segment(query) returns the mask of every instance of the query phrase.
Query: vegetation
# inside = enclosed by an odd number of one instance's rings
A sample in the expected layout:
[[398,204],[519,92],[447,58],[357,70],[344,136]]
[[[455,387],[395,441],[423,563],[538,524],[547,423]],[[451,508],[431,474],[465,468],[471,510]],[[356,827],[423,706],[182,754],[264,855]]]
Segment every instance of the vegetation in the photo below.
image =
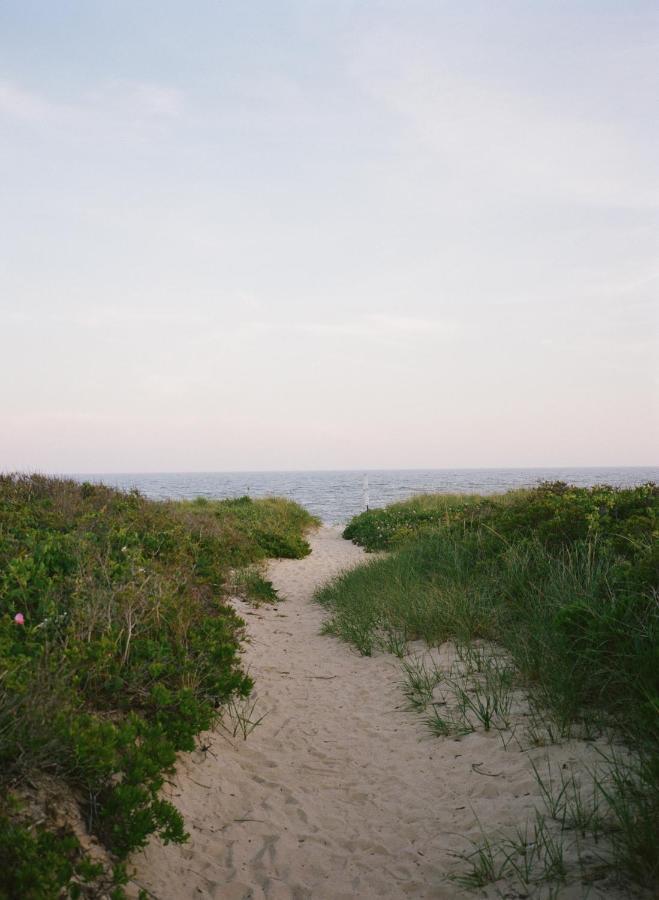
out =
[[[657,526],[659,491],[653,483],[623,491],[606,486],[578,490],[562,483],[544,483],[534,490],[513,492],[497,497],[424,496],[355,517],[344,534],[369,550],[392,551],[344,575],[320,591],[316,597],[330,612],[325,630],[353,643],[364,655],[382,647],[404,656],[408,640],[423,639],[430,647],[452,639],[462,656],[449,674],[405,659],[404,679],[410,704],[425,712],[435,734],[463,733],[476,727],[507,727],[513,682],[525,684],[533,710],[542,710],[549,738],[567,734],[577,726],[588,734],[604,730],[617,735],[635,750],[635,764],[612,760],[608,779],[599,781],[617,868],[641,884],[656,886],[659,867],[650,835],[659,833],[659,632]],[[480,648],[486,658],[476,662],[466,657]]]
[[112,872],[88,859],[72,829],[44,814],[37,825],[25,801],[25,789],[39,787],[40,779],[54,779],[72,793],[84,815],[86,826],[120,861],[155,834],[165,841],[185,841],[185,825],[179,812],[158,794],[180,751],[193,750],[196,735],[212,726],[224,704],[237,704],[250,693],[251,681],[240,668],[239,645],[243,623],[222,599],[232,569],[274,556],[299,557],[310,552],[303,533],[315,520],[296,504],[280,499],[154,503],[136,492],[122,493],[103,486],[37,476],[0,476],[0,798],[0,897],[95,896],[102,890],[121,898],[125,874],[120,865]]
[[[478,495],[432,494],[421,494],[403,502],[392,504],[386,507],[369,510],[354,517],[344,530],[343,537],[363,547],[368,551],[389,550],[422,533],[435,530],[440,527],[463,519],[478,511],[482,504],[489,503],[488,499]],[[496,500],[500,503],[511,495],[504,495]]]

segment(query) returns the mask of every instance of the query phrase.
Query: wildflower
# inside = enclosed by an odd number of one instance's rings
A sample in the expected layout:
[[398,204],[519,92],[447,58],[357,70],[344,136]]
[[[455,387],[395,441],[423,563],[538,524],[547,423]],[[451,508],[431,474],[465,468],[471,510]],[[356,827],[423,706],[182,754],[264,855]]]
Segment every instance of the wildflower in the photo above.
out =
[[16,623],[20,625],[24,625],[25,620],[23,614],[19,612],[14,616],[14,620]]

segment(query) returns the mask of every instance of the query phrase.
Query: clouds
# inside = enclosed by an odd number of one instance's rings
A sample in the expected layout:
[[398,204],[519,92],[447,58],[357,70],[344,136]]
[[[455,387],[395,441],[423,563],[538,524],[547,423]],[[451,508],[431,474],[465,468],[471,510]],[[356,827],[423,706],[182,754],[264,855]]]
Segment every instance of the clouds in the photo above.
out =
[[[245,347],[293,336],[316,341],[331,347],[345,341],[355,341],[363,348],[370,345],[393,347],[407,347],[431,343],[436,346],[444,342],[454,342],[465,336],[457,321],[374,314],[340,319],[281,320],[243,317],[238,309],[232,312],[210,311],[204,315],[199,311],[182,311],[134,307],[96,308],[74,307],[68,309],[35,311],[10,309],[4,315],[4,322],[20,329],[29,328],[36,332],[73,329],[86,333],[93,339],[95,334],[108,338],[113,334],[125,334],[127,328],[140,333],[148,329],[152,335],[178,335],[179,341],[186,341],[188,347],[235,346],[237,342]],[[163,372],[161,376],[154,373],[154,382],[160,378],[164,383],[175,379],[171,372]]]
[[66,99],[55,98],[47,91],[36,91],[10,79],[1,79],[0,84],[0,133],[5,132],[8,142],[16,144],[23,136],[15,130],[17,126],[22,126],[39,135],[40,139],[66,145],[95,145],[103,154],[110,148],[162,137],[164,128],[174,127],[185,111],[184,94],[181,90],[165,85],[149,82],[111,79],[95,85],[80,86],[73,96]]
[[421,340],[442,340],[455,339],[460,331],[455,321],[392,315],[370,314],[337,321],[304,321],[289,323],[283,326],[270,325],[266,328],[276,330],[283,328],[297,332],[301,334],[321,337],[354,339],[365,342],[373,341],[399,345]]
[[84,105],[80,111],[82,116],[91,107],[98,109],[104,109],[122,119],[144,121],[150,119],[177,119],[184,113],[184,93],[180,89],[156,83],[118,79],[91,90],[84,96]]
[[0,115],[21,121],[44,125],[61,119],[71,113],[64,107],[49,101],[40,95],[8,80],[1,80],[0,85]]
[[[56,446],[59,469],[130,469],[131,442],[141,421],[153,424],[140,435],[140,468],[167,443],[168,467],[187,469],[275,465],[269,440],[276,433],[279,459],[317,459],[321,439],[330,442],[323,465],[398,465],[648,463],[653,451],[653,350],[656,333],[657,127],[653,16],[644,4],[573,4],[392,2],[280,5],[199,3],[193,16],[179,4],[120,3],[50,15],[38,30],[19,2],[2,8],[0,114],[3,218],[0,224],[0,314],[2,321],[0,424],[12,428],[11,446],[0,443],[0,469],[29,459],[46,469]],[[603,438],[612,422],[621,423],[615,445]],[[190,441],[176,422],[196,429]]]
[[[622,123],[601,95],[590,107],[587,90],[576,79],[573,96],[538,93],[525,80],[523,70],[513,80],[498,73],[493,77],[477,65],[472,69],[443,56],[441,42],[433,44],[421,35],[406,36],[384,30],[373,35],[355,49],[352,65],[355,78],[367,94],[400,117],[405,141],[418,155],[431,154],[449,178],[459,176],[463,189],[474,196],[498,194],[503,201],[519,198],[587,204],[599,207],[616,206],[656,209],[659,204],[659,183],[654,154],[659,144],[657,130],[652,123]],[[563,76],[558,70],[555,79],[560,89]],[[578,102],[579,93],[587,95]]]

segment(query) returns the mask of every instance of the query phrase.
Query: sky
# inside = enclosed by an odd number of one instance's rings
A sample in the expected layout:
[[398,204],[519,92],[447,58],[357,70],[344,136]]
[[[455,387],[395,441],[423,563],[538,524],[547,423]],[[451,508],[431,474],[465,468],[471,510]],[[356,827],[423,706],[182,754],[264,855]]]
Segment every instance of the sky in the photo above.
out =
[[451,0],[112,0],[0,0],[0,471],[105,472],[656,464],[659,457],[659,310],[659,6],[634,0],[455,2]]

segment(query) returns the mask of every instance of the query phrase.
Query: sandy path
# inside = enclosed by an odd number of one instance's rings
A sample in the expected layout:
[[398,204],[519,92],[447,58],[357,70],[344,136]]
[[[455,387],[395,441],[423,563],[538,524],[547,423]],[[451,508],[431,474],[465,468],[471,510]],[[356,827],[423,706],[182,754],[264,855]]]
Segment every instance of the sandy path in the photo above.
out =
[[[538,794],[526,754],[504,749],[496,734],[475,733],[459,741],[431,737],[417,717],[403,709],[398,662],[389,655],[363,659],[347,645],[319,634],[324,611],[309,601],[315,588],[343,569],[363,560],[362,550],[342,540],[336,530],[324,528],[312,537],[313,554],[304,560],[273,562],[268,572],[286,602],[256,611],[237,603],[247,622],[250,639],[244,658],[256,682],[257,715],[267,715],[246,741],[217,734],[210,737],[211,752],[193,754],[183,760],[169,795],[184,814],[191,838],[187,845],[163,847],[154,841],[136,860],[136,881],[162,900],[207,896],[229,900],[296,898],[452,898],[462,893],[445,875],[457,868],[454,853],[469,849],[468,838],[480,835],[476,815],[486,829],[523,823]],[[550,748],[556,762],[572,759],[573,747]],[[581,889],[562,893],[561,897],[582,897]]]

